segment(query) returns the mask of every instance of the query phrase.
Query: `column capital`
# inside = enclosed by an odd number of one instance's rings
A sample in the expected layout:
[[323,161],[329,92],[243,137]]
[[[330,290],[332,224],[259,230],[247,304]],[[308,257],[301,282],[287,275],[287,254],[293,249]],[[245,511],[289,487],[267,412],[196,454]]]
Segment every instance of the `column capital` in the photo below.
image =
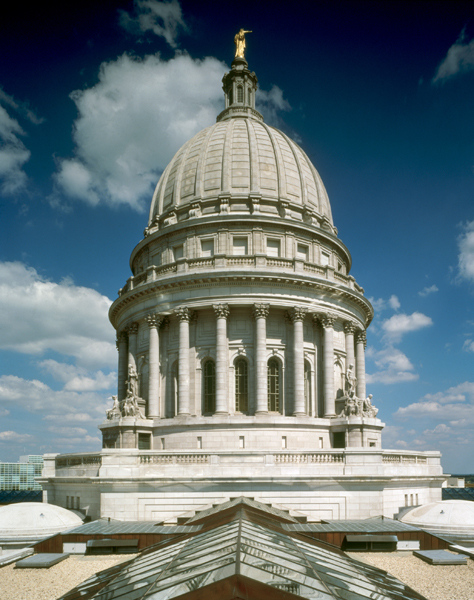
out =
[[366,331],[364,330],[359,330],[356,335],[356,343],[363,343],[364,347],[365,348],[367,344],[366,333]]
[[348,321],[344,322],[344,332],[347,334],[354,334],[356,330],[356,324],[352,321]]
[[192,316],[187,306],[176,308],[174,312],[177,317],[180,321],[184,321],[189,322],[189,321]]
[[229,308],[228,304],[224,303],[220,303],[218,304],[214,304],[213,307],[215,314],[217,318],[223,318],[227,319],[229,316]]
[[269,304],[262,303],[258,303],[253,305],[253,315],[255,319],[263,318],[267,319],[269,312]]
[[321,324],[321,325],[324,329],[329,328],[333,328],[336,320],[336,316],[330,313],[319,313],[313,315],[313,319]]
[[136,335],[138,332],[138,323],[134,322],[128,326],[127,331],[128,335]]
[[123,330],[119,332],[117,332],[117,345],[121,343],[126,343],[128,339],[127,331]]
[[287,310],[287,314],[290,320],[294,322],[299,321],[303,321],[307,313],[307,308],[303,307],[295,307],[288,311]]
[[150,328],[154,327],[159,328],[162,323],[164,319],[164,316],[157,313],[151,313],[146,316],[146,320]]

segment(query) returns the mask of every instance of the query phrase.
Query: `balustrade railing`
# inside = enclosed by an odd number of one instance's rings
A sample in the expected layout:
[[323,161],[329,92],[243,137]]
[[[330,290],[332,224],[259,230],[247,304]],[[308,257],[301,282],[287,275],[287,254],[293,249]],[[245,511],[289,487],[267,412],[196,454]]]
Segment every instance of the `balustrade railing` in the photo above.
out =
[[100,467],[102,462],[101,455],[94,455],[92,456],[78,456],[64,457],[56,458],[55,465],[56,463],[56,468],[63,468],[81,466],[95,466]]
[[153,454],[149,455],[140,455],[140,463],[143,464],[206,464],[210,462],[210,457],[206,454]]
[[274,459],[276,464],[319,464],[340,463],[344,463],[344,454],[342,453],[335,454],[319,453],[311,453],[287,454],[281,453],[283,454],[276,454]]
[[383,454],[382,459],[383,463],[390,463],[394,464],[399,463],[410,464],[423,464],[427,463],[427,456],[413,455],[391,454]]

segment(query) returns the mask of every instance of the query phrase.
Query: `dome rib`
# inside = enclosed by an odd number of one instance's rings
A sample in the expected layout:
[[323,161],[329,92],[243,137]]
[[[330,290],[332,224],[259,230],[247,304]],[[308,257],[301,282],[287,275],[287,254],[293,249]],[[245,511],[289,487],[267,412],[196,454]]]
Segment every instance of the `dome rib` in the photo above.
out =
[[299,175],[300,186],[301,194],[301,201],[304,206],[307,200],[306,193],[304,175],[302,171],[301,165],[295,149],[294,145],[288,136],[282,132],[279,132],[286,141],[291,150],[295,160]]

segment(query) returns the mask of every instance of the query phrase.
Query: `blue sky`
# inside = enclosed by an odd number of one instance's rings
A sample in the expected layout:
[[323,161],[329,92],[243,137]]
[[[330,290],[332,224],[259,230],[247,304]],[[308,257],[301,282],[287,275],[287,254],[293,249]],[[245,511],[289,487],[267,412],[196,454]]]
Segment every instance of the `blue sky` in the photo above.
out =
[[233,36],[241,26],[254,32],[247,36],[247,60],[259,79],[259,106],[267,122],[282,129],[300,144],[313,161],[327,187],[339,236],[353,254],[353,274],[372,300],[377,315],[368,331],[367,361],[368,389],[384,423],[384,448],[441,449],[446,473],[474,472],[474,142],[474,30],[472,2],[260,2],[231,3],[145,0],[133,2],[46,3],[26,9],[19,4],[2,13],[0,49],[3,60],[0,80],[0,459],[16,461],[20,454],[99,449],[98,426],[115,390],[117,357],[114,332],[107,319],[108,307],[129,275],[128,256],[142,236],[152,191],[164,167],[182,144],[201,129],[213,123],[223,106],[221,79],[233,57]]

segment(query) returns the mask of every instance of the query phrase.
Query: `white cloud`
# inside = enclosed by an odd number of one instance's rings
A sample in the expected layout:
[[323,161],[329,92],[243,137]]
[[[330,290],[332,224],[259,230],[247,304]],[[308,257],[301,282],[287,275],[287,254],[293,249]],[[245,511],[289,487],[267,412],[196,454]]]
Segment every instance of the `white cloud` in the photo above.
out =
[[23,443],[31,440],[33,436],[26,434],[20,434],[16,432],[12,431],[4,431],[0,433],[0,442],[17,443]]
[[367,383],[378,383],[387,384],[402,383],[418,379],[418,375],[414,372],[414,367],[406,355],[398,349],[390,346],[380,351],[369,350],[368,354],[374,361],[379,370],[375,373],[366,375],[366,379]]
[[83,436],[88,434],[87,430],[83,428],[73,427],[64,427],[49,426],[48,431],[57,435],[70,436],[70,437],[75,436]]
[[474,282],[474,221],[466,223],[463,227],[464,231],[458,238],[458,246],[459,250],[458,261],[458,274],[459,278]]
[[177,0],[172,0],[168,2],[153,0],[135,0],[134,5],[136,16],[135,18],[131,16],[125,11],[120,11],[120,24],[131,33],[135,33],[151,31],[158,36],[163,37],[173,49],[177,46],[176,39],[178,35],[178,31],[180,27],[187,29],[183,19],[180,5]]
[[56,380],[65,383],[63,390],[82,392],[115,389],[117,381],[116,371],[106,374],[99,370],[92,374],[88,372],[83,368],[64,363],[60,363],[51,359],[40,361],[39,366],[52,375]]
[[474,352],[474,341],[471,339],[466,339],[463,345],[463,350],[467,352]]
[[375,312],[378,313],[388,308],[395,310],[399,309],[401,305],[399,300],[396,295],[392,294],[390,298],[386,300],[382,298],[376,299],[370,296],[369,300],[373,307]]
[[425,287],[422,291],[418,292],[418,295],[425,297],[433,293],[435,293],[439,291],[439,288],[435,285],[431,285],[433,286]]
[[401,305],[399,300],[397,296],[396,295],[392,295],[389,300],[388,302],[391,309],[392,308],[393,310],[397,310],[399,309]]
[[[101,65],[98,83],[90,89],[75,91],[71,95],[79,111],[74,127],[75,157],[58,159],[56,172],[54,176],[55,192],[50,199],[53,206],[61,206],[66,198],[83,201],[91,204],[128,205],[136,210],[142,210],[149,201],[160,175],[178,149],[199,131],[215,122],[216,116],[224,109],[224,96],[221,89],[222,76],[228,69],[224,63],[211,56],[198,61],[183,52],[168,61],[162,60],[158,54],[142,58],[123,55],[114,61]],[[273,87],[269,92],[259,91],[265,111],[272,117],[279,110],[286,110],[289,106],[278,87]]]
[[47,350],[53,350],[59,353],[75,357],[79,365],[87,368],[112,367],[116,365],[116,354],[113,329],[108,321],[108,311],[111,301],[92,289],[73,285],[68,280],[58,284],[47,280],[39,275],[36,270],[19,262],[0,262],[0,329],[3,333],[0,337],[0,348],[31,354],[41,354]]
[[474,382],[467,381],[456,386],[450,388],[444,391],[433,394],[427,394],[418,402],[409,405],[405,407],[401,407],[396,411],[395,416],[401,419],[430,419],[436,421],[440,421],[443,426],[438,429],[432,430],[439,432],[446,431],[445,427],[451,426],[459,430],[468,428],[470,430],[474,424]]
[[424,328],[433,324],[433,322],[431,318],[419,312],[415,312],[410,315],[403,313],[394,315],[390,318],[384,321],[381,326],[384,331],[387,338],[393,341],[399,341],[404,334]]
[[195,60],[185,54],[180,54],[168,61],[162,60],[158,54],[144,58],[132,57],[125,54],[115,61],[102,64],[99,75],[99,82],[92,88],[71,93],[79,114],[74,126],[75,158],[58,161],[58,171],[54,177],[57,190],[70,198],[82,200],[94,205],[101,201],[114,205],[127,204],[138,210],[143,209],[143,199],[149,200],[160,175],[177,150],[196,133],[215,122],[215,117],[224,108],[221,81],[226,65],[214,58]]
[[81,393],[65,390],[55,391],[39,380],[28,380],[12,375],[2,375],[0,379],[0,405],[24,409],[30,413],[43,414],[47,420],[53,420],[54,417],[59,418],[62,423],[65,415],[81,415],[76,421],[85,421],[84,414],[89,414],[98,422],[105,415],[105,411],[109,406],[110,401],[106,400],[103,396],[93,392],[85,392]]
[[31,153],[24,145],[19,136],[24,136],[25,134],[18,121],[9,116],[4,107],[0,105],[0,166],[1,192],[6,195],[14,194],[26,188],[27,176],[23,169],[24,164],[29,160]]
[[[290,111],[291,107],[288,101],[283,96],[283,92],[277,85],[272,85],[271,89],[267,91],[259,89],[255,99],[256,99],[256,108],[263,116],[265,121],[269,124],[275,126],[282,125],[278,115],[279,111]],[[296,140],[298,144],[302,140]]]
[[465,33],[463,29],[458,39],[449,49],[446,56],[439,66],[435,76],[432,81],[432,83],[441,82],[457,74],[472,70],[474,67],[474,40],[472,40],[468,43],[465,43]]

